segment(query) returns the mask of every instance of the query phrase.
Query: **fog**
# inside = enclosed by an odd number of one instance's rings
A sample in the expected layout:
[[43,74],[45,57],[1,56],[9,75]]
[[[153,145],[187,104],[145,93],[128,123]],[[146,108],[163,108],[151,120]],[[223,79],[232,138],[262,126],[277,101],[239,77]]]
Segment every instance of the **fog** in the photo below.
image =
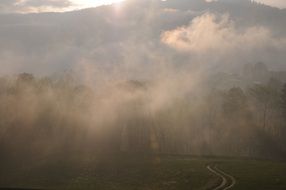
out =
[[286,68],[285,64],[286,34],[285,22],[286,11],[247,1],[236,4],[221,2],[213,2],[181,0],[155,1],[128,0],[118,5],[108,5],[90,9],[61,13],[21,14],[0,14],[0,62],[1,66],[0,93],[0,145],[1,163],[15,166],[45,159],[50,160],[75,156],[85,158],[92,156],[99,157],[106,154],[121,153],[144,154],[179,154],[237,156],[272,158],[285,158],[285,96]]

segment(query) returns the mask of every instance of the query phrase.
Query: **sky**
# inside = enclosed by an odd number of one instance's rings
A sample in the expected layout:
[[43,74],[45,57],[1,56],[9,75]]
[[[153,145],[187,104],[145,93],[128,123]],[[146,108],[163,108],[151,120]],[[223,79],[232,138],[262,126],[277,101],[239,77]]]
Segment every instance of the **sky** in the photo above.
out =
[[77,5],[84,7],[93,7],[105,4],[109,4],[119,2],[124,0],[71,0],[71,2]]
[[[0,3],[0,13],[13,13],[18,12],[22,13],[37,12],[59,12],[68,11],[85,8],[92,7],[119,2],[125,0],[1,0]],[[258,2],[266,4],[272,6],[280,8],[286,8],[286,0],[255,0]]]
[[20,13],[41,12],[61,12],[75,10],[85,8],[94,7],[102,5],[116,3],[124,0],[1,0],[0,3],[0,13]]

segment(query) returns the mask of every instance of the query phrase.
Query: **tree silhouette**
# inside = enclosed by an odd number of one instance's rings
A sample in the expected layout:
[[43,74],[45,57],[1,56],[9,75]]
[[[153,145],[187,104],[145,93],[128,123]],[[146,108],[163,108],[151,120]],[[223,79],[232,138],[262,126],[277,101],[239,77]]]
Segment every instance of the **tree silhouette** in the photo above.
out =
[[282,90],[281,95],[281,104],[283,117],[286,121],[286,83],[285,83]]
[[242,89],[237,87],[233,87],[235,88],[231,88],[226,94],[224,99],[223,108],[225,114],[231,117],[233,116],[236,117],[239,115],[241,115],[246,108],[247,104],[247,99]]

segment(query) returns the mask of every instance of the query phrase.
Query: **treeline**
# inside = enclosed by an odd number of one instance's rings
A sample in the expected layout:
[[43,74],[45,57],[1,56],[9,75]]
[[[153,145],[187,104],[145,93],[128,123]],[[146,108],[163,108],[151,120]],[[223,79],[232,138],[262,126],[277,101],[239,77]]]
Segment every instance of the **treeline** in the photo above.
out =
[[4,77],[0,79],[0,147],[1,163],[10,162],[21,162],[37,160],[46,158],[95,155],[114,152],[155,153],[208,155],[240,156],[274,158],[286,158],[286,85],[273,78],[265,84],[256,84],[244,89],[239,87],[223,90],[217,90],[208,88],[202,93],[195,92],[175,99],[163,108],[154,110],[151,92],[155,88],[152,82],[126,81],[99,88],[92,88],[81,84],[71,77],[64,77],[59,79],[45,78],[36,78],[30,74],[24,73],[14,77]]

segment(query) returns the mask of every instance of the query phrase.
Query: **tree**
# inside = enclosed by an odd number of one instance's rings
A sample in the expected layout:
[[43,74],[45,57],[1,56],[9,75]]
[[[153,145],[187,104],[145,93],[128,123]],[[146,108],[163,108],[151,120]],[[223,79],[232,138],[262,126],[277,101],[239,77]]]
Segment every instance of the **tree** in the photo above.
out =
[[226,115],[230,117],[236,117],[239,115],[241,115],[246,108],[247,106],[247,99],[242,89],[237,87],[233,87],[235,88],[232,88],[226,93],[223,104],[223,110]]
[[281,94],[281,105],[283,118],[286,120],[286,83],[285,83],[282,89]]
[[227,92],[224,97],[222,106],[223,110],[223,122],[221,123],[222,127],[223,125],[221,133],[225,134],[221,137],[226,153],[235,154],[249,154],[253,150],[252,145],[252,140],[251,136],[253,133],[253,128],[248,126],[252,126],[252,115],[249,110],[248,101],[247,97],[241,88],[237,87],[233,87]]
[[277,88],[276,88],[270,81],[268,85],[257,84],[252,87],[249,91],[250,94],[252,98],[253,98],[256,105],[257,111],[261,113],[262,121],[262,125],[263,129],[267,129],[268,125],[268,123],[269,115],[275,111],[278,106],[277,107],[277,103],[279,99],[279,92]]
[[28,83],[33,81],[34,80],[34,76],[32,74],[26,73],[23,73],[19,74],[17,79],[19,83],[20,82],[24,82]]

